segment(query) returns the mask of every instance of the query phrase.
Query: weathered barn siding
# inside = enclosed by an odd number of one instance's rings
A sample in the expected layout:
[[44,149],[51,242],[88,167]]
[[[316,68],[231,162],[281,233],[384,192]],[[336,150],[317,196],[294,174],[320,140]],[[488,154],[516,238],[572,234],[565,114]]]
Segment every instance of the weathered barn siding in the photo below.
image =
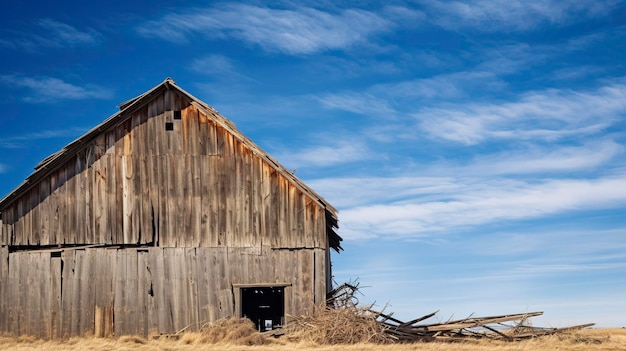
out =
[[231,122],[178,87],[169,79],[150,91],[121,105],[121,111],[40,163],[22,185],[0,201],[0,333],[25,334],[53,338],[85,335],[118,336],[126,334],[173,333],[187,327],[193,330],[210,321],[241,314],[241,287],[284,286],[284,316],[296,316],[317,305],[322,305],[331,286],[330,248],[339,250],[341,238],[333,231],[337,225],[336,210],[235,128]]
[[262,248],[256,251],[244,248],[151,248],[117,249],[92,248],[86,249],[66,250],[62,252],[17,252],[7,255],[6,250],[0,252],[4,262],[0,268],[0,276],[5,283],[2,288],[5,298],[0,306],[4,319],[0,320],[0,332],[9,332],[47,338],[55,338],[94,334],[100,336],[126,335],[146,335],[151,332],[174,333],[187,327],[197,331],[204,323],[235,315],[236,285],[274,284],[285,287],[285,313],[292,316],[301,314],[311,306],[323,303],[315,291],[316,274],[324,274],[324,249],[291,250]]
[[[262,243],[274,248],[301,247],[324,247],[326,239],[324,209],[230,132],[217,123],[214,118],[187,101],[174,91],[169,90],[132,114],[129,119],[101,133],[87,144],[79,153],[2,211],[4,235],[1,244],[20,246],[72,244],[147,244],[176,247],[257,246]],[[174,120],[172,109],[181,112],[181,120]],[[174,131],[165,131],[165,123],[173,123]]]

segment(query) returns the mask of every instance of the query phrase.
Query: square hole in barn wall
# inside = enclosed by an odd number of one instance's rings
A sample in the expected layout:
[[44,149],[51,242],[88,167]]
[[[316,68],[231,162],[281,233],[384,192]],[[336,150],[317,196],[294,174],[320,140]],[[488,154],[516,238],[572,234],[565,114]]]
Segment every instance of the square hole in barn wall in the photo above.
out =
[[176,110],[174,111],[173,112],[173,119],[176,120],[181,120],[182,118],[182,116],[181,112],[182,111]]
[[172,131],[174,128],[174,124],[171,122],[166,122],[165,125],[165,130],[168,131]]

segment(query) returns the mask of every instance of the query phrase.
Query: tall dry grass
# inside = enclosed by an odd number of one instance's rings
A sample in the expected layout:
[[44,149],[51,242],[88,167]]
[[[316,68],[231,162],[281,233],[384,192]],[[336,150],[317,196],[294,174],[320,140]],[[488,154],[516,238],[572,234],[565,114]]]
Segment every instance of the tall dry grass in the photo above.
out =
[[[357,351],[391,350],[404,351],[412,350],[419,351],[519,351],[553,350],[560,351],[611,351],[626,350],[626,329],[594,329],[541,337],[534,339],[516,342],[481,340],[470,340],[460,343],[443,343],[439,342],[404,344],[384,344],[360,341],[353,338],[350,344],[341,344],[329,345],[327,340],[315,337],[311,329],[301,330],[287,338],[283,337],[277,339],[267,335],[256,332],[252,323],[246,320],[224,320],[213,324],[198,333],[182,333],[176,337],[144,338],[136,336],[125,336],[115,339],[108,339],[88,337],[49,341],[26,336],[14,337],[0,337],[0,350],[30,350],[35,351],[88,350],[141,351],[145,350],[182,351],[200,350],[251,351],[315,350],[320,351]],[[319,335],[328,335],[326,328],[322,328]],[[337,334],[330,337],[339,337]]]

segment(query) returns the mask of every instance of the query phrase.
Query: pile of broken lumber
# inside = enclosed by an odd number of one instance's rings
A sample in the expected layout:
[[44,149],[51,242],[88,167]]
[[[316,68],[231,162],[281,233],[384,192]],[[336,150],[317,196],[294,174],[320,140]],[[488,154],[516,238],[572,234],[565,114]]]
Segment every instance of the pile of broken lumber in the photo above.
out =
[[[540,316],[544,312],[533,312],[483,317],[471,317],[438,323],[426,323],[428,319],[434,318],[438,311],[423,316],[406,322],[393,317],[393,313],[384,313],[380,311],[376,311],[370,306],[364,309],[366,313],[375,318],[385,333],[393,339],[399,342],[432,341],[438,340],[445,341],[458,341],[470,338],[485,338],[514,341],[582,329],[595,325],[592,323],[561,328],[548,328],[534,327],[528,322],[531,317]],[[358,284],[346,283],[329,293],[327,304],[329,308],[357,308],[358,300],[354,294],[359,291]]]

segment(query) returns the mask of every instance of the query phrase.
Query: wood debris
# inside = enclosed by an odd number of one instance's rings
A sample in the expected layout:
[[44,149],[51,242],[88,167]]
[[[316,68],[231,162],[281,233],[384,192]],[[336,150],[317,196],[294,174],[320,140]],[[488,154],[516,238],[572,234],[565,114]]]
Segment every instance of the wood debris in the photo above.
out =
[[535,327],[531,325],[529,319],[543,314],[543,312],[532,312],[482,317],[469,316],[467,318],[436,323],[427,323],[427,321],[435,317],[438,311],[433,312],[409,321],[403,321],[394,317],[392,313],[374,310],[371,306],[365,308],[357,307],[358,301],[355,295],[359,289],[358,284],[346,283],[329,293],[329,297],[327,301],[327,307],[334,309],[354,309],[355,313],[361,315],[366,315],[375,320],[386,335],[397,342],[436,341],[460,341],[472,338],[484,338],[508,341],[515,341],[587,328],[594,325],[594,323],[578,325],[562,328],[549,328]]

